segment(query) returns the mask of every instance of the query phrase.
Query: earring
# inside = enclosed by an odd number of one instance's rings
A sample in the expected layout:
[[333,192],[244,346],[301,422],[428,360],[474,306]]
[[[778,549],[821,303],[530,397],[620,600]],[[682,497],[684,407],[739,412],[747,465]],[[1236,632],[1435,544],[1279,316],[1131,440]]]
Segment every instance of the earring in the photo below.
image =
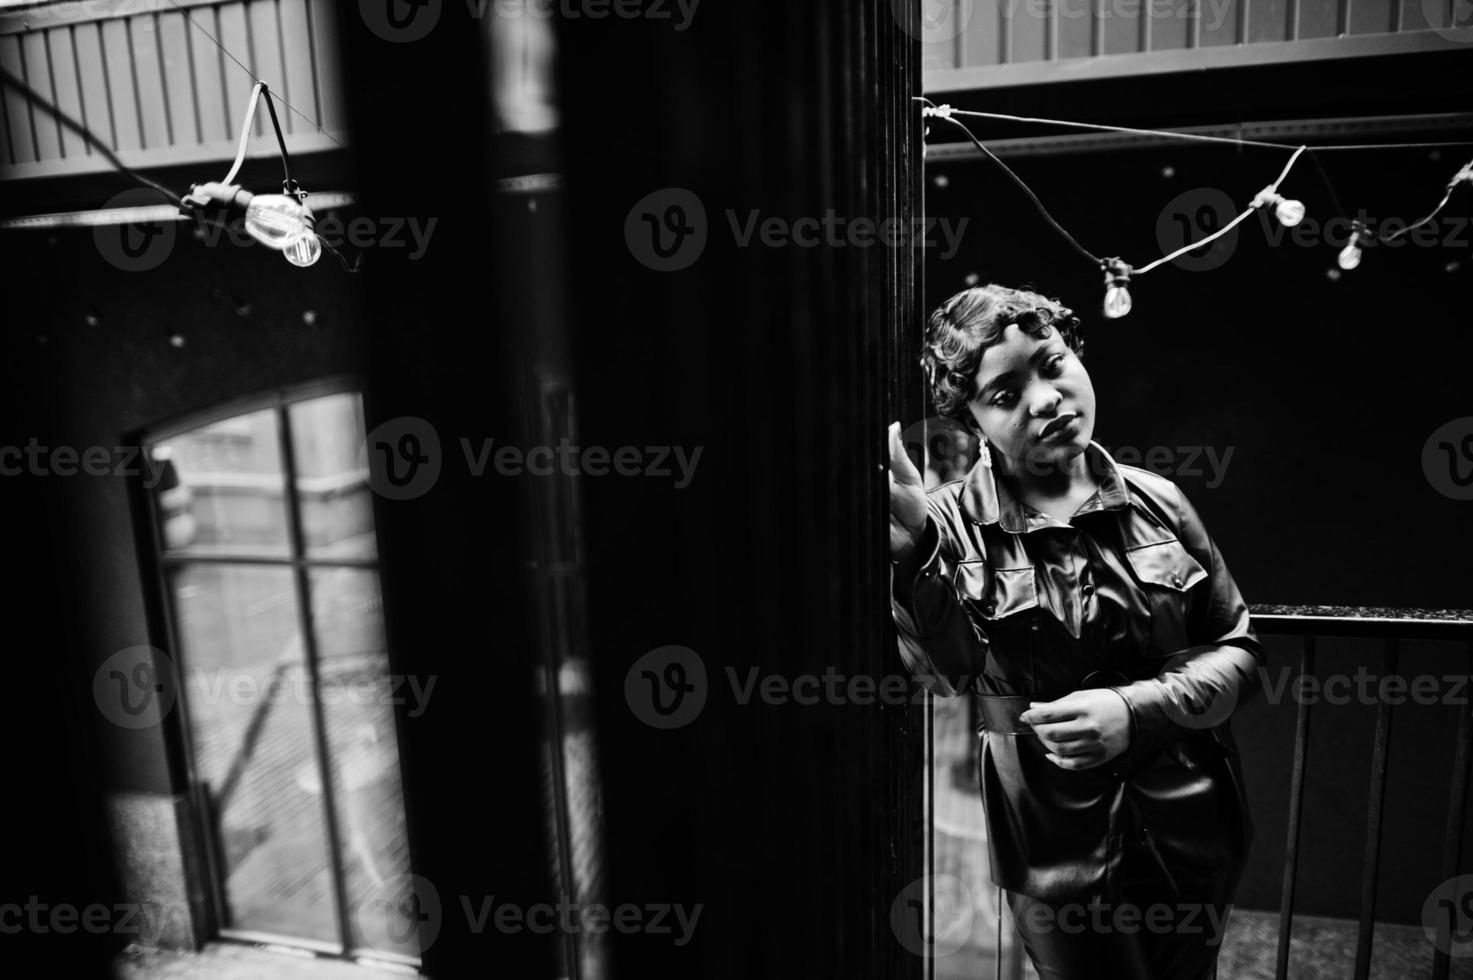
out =
[[991,468],[993,464],[991,454],[987,440],[979,434],[978,439],[979,448],[978,459],[981,464],[986,467]]

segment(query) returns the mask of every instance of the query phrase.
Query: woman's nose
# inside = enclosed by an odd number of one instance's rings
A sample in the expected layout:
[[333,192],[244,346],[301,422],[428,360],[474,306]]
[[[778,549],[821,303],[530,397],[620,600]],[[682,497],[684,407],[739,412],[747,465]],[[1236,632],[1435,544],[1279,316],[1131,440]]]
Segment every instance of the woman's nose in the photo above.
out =
[[1030,396],[1030,414],[1034,417],[1044,417],[1054,414],[1062,398],[1061,392],[1049,385],[1037,385]]

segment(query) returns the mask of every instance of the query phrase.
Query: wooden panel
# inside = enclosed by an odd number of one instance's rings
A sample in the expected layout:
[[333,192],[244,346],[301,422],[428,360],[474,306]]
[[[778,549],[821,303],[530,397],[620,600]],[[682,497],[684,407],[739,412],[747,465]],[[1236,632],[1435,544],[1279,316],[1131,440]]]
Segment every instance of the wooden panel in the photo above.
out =
[[339,56],[340,49],[335,11],[330,0],[310,0],[310,8],[313,37],[313,47],[317,68],[318,98],[321,126],[336,133],[346,130],[347,120],[342,79],[342,69]]
[[[973,0],[960,45],[962,66],[984,66],[1000,64],[1001,56],[1001,13],[999,0]],[[1013,0],[1004,0],[1010,4]]]
[[56,100],[51,80],[51,67],[43,33],[33,32],[22,37],[22,54],[25,66],[25,77],[28,84],[41,100],[41,104],[31,104],[32,129],[36,140],[36,156],[41,160],[58,158],[61,154],[57,118],[44,107],[54,105]]
[[1093,53],[1093,37],[1096,23],[1095,10],[1095,0],[1055,0],[1057,27],[1057,49],[1054,56],[1063,58],[1088,56]]
[[[67,26],[45,31],[55,96],[58,108],[78,123],[82,122],[83,116],[82,98],[71,29]],[[71,127],[58,124],[60,144],[59,155],[65,158],[85,156],[88,151],[85,139]]]
[[1219,45],[1229,45],[1238,43],[1240,5],[1248,0],[1199,0],[1198,47],[1205,47]]
[[[221,51],[216,49],[224,83],[224,109],[232,139],[238,135],[238,127],[245,111],[254,82],[250,75]],[[254,53],[251,49],[249,33],[244,8],[237,3],[218,7],[218,30],[215,35],[222,47],[246,65],[253,64]],[[263,112],[256,117],[253,132],[257,135],[263,135],[270,124],[265,121]]]
[[[4,100],[8,147],[10,161],[17,163],[34,161],[36,157],[32,122],[29,106],[23,95],[9,86],[4,87]],[[23,64],[20,37],[0,37],[0,66],[16,77],[24,80],[26,76]]]
[[1288,15],[1288,0],[1252,0],[1249,11],[1247,30],[1247,41],[1251,43],[1271,41],[1283,41],[1289,39]]
[[1150,50],[1169,50],[1185,48],[1191,46],[1193,20],[1195,13],[1194,0],[1151,0],[1150,7],[1151,24],[1150,29]]
[[127,19],[134,66],[142,141],[145,148],[163,147],[173,142],[162,72],[157,26],[152,14]]
[[114,123],[114,148],[120,150],[142,149],[142,137],[135,86],[134,66],[131,55],[126,20],[104,21],[101,25],[102,50],[109,104],[112,110]]
[[[1400,0],[1400,20],[1397,29],[1401,31],[1413,31],[1434,29],[1442,26],[1449,13],[1449,5],[1445,2],[1440,2],[1434,5],[1430,2],[1424,3],[1420,0]],[[1429,12],[1433,15],[1429,22]]]
[[1008,63],[1027,62],[1043,60],[1046,55],[1046,40],[1052,0],[1004,0],[1004,9],[1010,13],[1008,42],[1009,46]]
[[1351,0],[1348,34],[1373,34],[1386,33],[1391,29],[1392,19],[1392,0]]
[[1338,22],[1342,0],[1299,0],[1299,17],[1298,38],[1307,38],[1334,37],[1339,31]]
[[310,123],[289,110],[282,122],[288,132],[313,132],[320,117],[314,80],[310,30],[306,0],[283,0],[279,9],[284,68],[283,85],[284,98],[297,110],[311,119]]
[[[250,39],[252,57],[249,61],[231,48],[255,72],[256,78],[265,81],[273,91],[283,87],[285,78],[282,62],[275,4],[270,0],[259,0],[244,5]],[[257,134],[275,137],[267,107],[263,104],[258,107]],[[291,112],[278,103],[276,110],[284,131],[287,125],[286,116]]]
[[195,85],[190,62],[189,27],[182,13],[170,11],[157,15],[158,37],[162,60],[163,81],[174,142],[181,144],[197,143],[200,139],[198,116],[194,94]]
[[[223,57],[217,48],[197,29],[191,29],[186,35],[192,74],[195,104],[199,122],[199,139],[205,142],[235,138],[238,121],[232,121],[226,110]],[[192,14],[197,26],[218,38],[218,24],[214,10],[199,10]],[[234,72],[239,70],[232,64],[229,68]]]
[[1103,54],[1135,53],[1139,51],[1140,32],[1139,19],[1145,0],[1101,0],[1101,10],[1104,14],[1103,37]]
[[[116,142],[111,106],[107,96],[106,74],[102,52],[100,24],[86,23],[73,27],[73,39],[84,113],[82,121],[98,140],[111,148]],[[92,155],[98,154],[96,148],[89,145],[87,152]],[[99,159],[98,166],[105,165]]]

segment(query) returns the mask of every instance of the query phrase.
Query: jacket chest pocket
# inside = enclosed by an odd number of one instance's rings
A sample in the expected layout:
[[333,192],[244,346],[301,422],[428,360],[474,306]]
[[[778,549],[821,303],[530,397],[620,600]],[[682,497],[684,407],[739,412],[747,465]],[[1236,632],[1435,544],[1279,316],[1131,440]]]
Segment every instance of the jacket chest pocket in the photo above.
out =
[[1134,573],[1146,596],[1151,611],[1150,656],[1169,656],[1189,646],[1186,623],[1189,590],[1209,577],[1207,572],[1176,538],[1130,548],[1126,553]]
[[984,560],[960,561],[956,567],[956,580],[957,592],[972,613],[987,626],[1009,618],[1025,610],[1037,608],[1039,603],[1032,565],[1013,568],[989,568]]
[[1033,657],[1037,623],[1035,612],[1040,606],[1032,565],[1010,568],[991,568],[982,560],[959,562],[956,572],[957,593],[986,648],[985,672],[995,680],[1017,692],[1029,690],[1034,670]]

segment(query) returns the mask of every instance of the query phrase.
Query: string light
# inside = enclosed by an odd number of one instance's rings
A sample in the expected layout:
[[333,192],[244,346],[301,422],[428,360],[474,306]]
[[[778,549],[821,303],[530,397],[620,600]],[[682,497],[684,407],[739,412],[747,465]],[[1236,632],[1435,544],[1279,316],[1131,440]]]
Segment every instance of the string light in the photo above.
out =
[[[1130,313],[1133,303],[1129,288],[1131,280],[1188,252],[1199,249],[1227,233],[1256,211],[1271,206],[1276,219],[1285,227],[1300,225],[1307,211],[1302,201],[1288,198],[1278,190],[1296,161],[1309,147],[1163,130],[1154,130],[1009,115],[957,109],[949,105],[938,105],[925,97],[913,97],[922,105],[922,117],[943,119],[960,128],[982,154],[999,166],[1026,194],[1046,221],[1077,250],[1104,272],[1105,295],[1101,313],[1108,319],[1119,319]],[[1077,242],[1049,213],[1029,187],[976,137],[957,116],[966,116],[1228,144],[1295,150],[1277,179],[1257,193],[1245,211],[1213,233],[1145,265],[1134,267],[1117,257],[1098,258]],[[1473,161],[1468,162],[1452,177],[1439,204],[1427,215],[1416,222],[1382,237],[1372,232],[1364,221],[1354,220],[1350,237],[1337,256],[1338,269],[1327,270],[1332,279],[1359,266],[1365,246],[1377,242],[1390,242],[1434,220],[1460,184],[1473,184]],[[1442,142],[1411,144],[1356,144],[1317,146],[1316,150],[1415,148],[1468,144]],[[1320,171],[1333,198],[1334,193],[1321,166]]]
[[1118,319],[1127,315],[1132,307],[1132,299],[1128,289],[1132,268],[1118,258],[1103,259],[1102,266],[1105,273],[1105,295],[1103,305],[1103,315],[1109,319]]
[[[259,80],[253,87],[242,125],[235,160],[223,181],[193,185],[181,201],[180,210],[185,214],[218,216],[226,219],[243,218],[246,231],[259,243],[283,252],[293,266],[306,267],[315,264],[323,251],[315,230],[315,218],[305,202],[307,195],[291,176],[289,156],[267,84]],[[263,94],[274,127],[285,174],[282,194],[254,194],[239,187],[234,181],[243,163],[258,102]]]
[[1272,204],[1276,218],[1284,227],[1292,227],[1297,225],[1303,220],[1306,210],[1302,202],[1285,198],[1276,191],[1274,186],[1264,188],[1254,199],[1252,206],[1257,208]]
[[1257,194],[1248,207],[1231,221],[1215,232],[1142,266],[1134,268],[1117,257],[1099,258],[1085,248],[1053,218],[1028,185],[999,159],[953,114],[956,110],[948,105],[937,105],[928,99],[920,98],[928,104],[922,108],[923,116],[945,119],[962,130],[978,149],[1006,173],[1024,192],[1047,222],[1084,257],[1101,268],[1105,274],[1105,294],[1102,312],[1107,319],[1118,319],[1128,315],[1134,305],[1129,290],[1132,275],[1140,276],[1188,252],[1201,248],[1226,234],[1260,208],[1272,204],[1279,221],[1287,226],[1298,224],[1304,217],[1305,209],[1301,202],[1283,197],[1277,190],[1307,147],[1301,145],[1296,149],[1276,179]]
[[1353,223],[1350,239],[1338,255],[1337,262],[1340,269],[1347,271],[1352,270],[1359,266],[1362,256],[1362,242],[1367,236],[1365,223],[1357,219]]

